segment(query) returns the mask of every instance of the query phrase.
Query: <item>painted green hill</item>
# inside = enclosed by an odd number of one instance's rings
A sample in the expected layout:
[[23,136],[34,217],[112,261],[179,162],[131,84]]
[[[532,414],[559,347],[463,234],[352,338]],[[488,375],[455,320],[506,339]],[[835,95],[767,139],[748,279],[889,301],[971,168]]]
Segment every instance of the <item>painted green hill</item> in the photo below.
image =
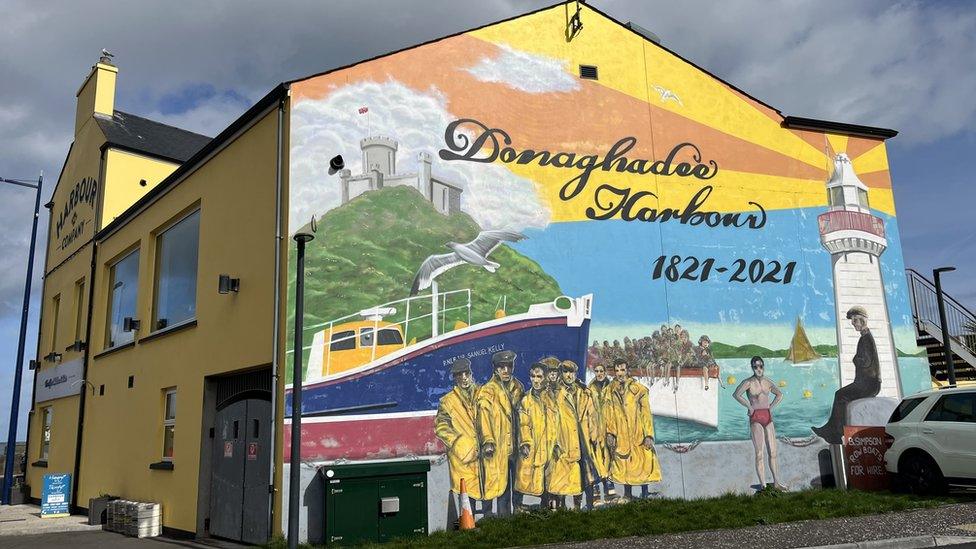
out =
[[[481,228],[464,212],[447,216],[440,213],[413,188],[398,186],[367,192],[320,217],[315,239],[306,245],[305,327],[311,326],[356,313],[361,310],[408,297],[416,271],[427,256],[451,252],[444,244],[451,241],[464,243],[475,239]],[[438,277],[439,293],[470,289],[472,296],[471,324],[492,318],[504,298],[508,315],[525,312],[531,304],[550,301],[562,294],[558,283],[535,262],[503,244],[489,258],[501,265],[494,275],[477,266],[461,265]],[[443,313],[442,331],[453,328],[457,321],[468,322],[467,296],[459,293],[447,295],[442,308],[461,307]],[[426,337],[430,332],[430,299],[410,302],[410,318],[426,314],[426,319],[411,322],[406,339]],[[296,243],[290,239],[288,306],[288,329],[293,327]],[[394,305],[398,311],[386,320],[394,322],[403,321],[406,312],[405,303]],[[305,331],[306,346],[318,328]],[[289,346],[293,336],[288,333]]]

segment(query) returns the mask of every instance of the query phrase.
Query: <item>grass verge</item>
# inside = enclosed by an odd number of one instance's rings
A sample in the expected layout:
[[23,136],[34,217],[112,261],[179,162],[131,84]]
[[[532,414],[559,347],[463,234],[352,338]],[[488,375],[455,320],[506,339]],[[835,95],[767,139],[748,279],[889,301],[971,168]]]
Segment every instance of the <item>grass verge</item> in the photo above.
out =
[[[802,520],[836,518],[933,507],[960,501],[949,497],[926,498],[909,495],[874,492],[828,490],[809,490],[798,492],[764,492],[754,496],[732,494],[716,498],[694,500],[672,499],[652,499],[605,507],[591,511],[536,511],[511,517],[481,519],[476,530],[463,532],[447,531],[436,532],[429,536],[394,540],[381,546],[385,548],[449,548],[462,547],[466,549],[573,542],[600,539],[655,535],[709,529],[737,528]],[[268,545],[273,549],[286,546],[281,539]]]

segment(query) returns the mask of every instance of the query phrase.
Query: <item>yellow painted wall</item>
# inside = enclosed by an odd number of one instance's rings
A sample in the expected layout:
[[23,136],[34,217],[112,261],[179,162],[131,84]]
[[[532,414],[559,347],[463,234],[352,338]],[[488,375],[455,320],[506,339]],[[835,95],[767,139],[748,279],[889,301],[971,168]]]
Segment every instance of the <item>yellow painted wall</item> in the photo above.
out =
[[[56,399],[38,404],[31,414],[29,425],[29,446],[27,452],[27,465],[26,481],[30,488],[30,497],[37,499],[41,498],[42,480],[44,474],[74,473],[75,445],[77,437],[78,415],[78,405],[79,397],[74,396]],[[42,433],[42,409],[51,406],[53,414],[47,467],[32,465],[40,459],[40,444]],[[82,505],[87,507],[87,498]]]
[[[103,185],[104,197],[99,217],[99,228],[104,227],[174,171],[180,165],[110,148],[106,152],[105,163],[106,167]],[[147,181],[145,187],[140,184],[141,180]]]
[[[41,326],[38,351],[41,372],[53,368],[55,364],[41,358],[52,351],[62,353],[62,363],[83,357],[84,351],[65,350],[76,340],[76,319],[77,307],[82,307],[82,315],[79,339],[84,340],[87,323],[88,290],[87,286],[90,264],[90,245],[46,276],[41,315]],[[75,447],[77,432],[79,396],[72,396],[36,404],[29,420],[27,484],[32,487],[31,497],[40,497],[41,479],[45,473],[74,473]],[[51,448],[47,468],[29,465],[39,459],[41,439],[41,408],[50,405],[54,407]],[[60,294],[60,303],[57,326],[57,334],[54,334],[54,298]],[[85,289],[81,296],[81,303],[76,302],[76,282],[85,279]]]
[[[275,168],[277,114],[274,110],[207,163],[98,245],[92,331],[93,355],[89,363],[89,378],[96,387],[105,384],[105,395],[87,399],[78,500],[84,501],[102,491],[132,499],[162,502],[164,526],[187,531],[196,531],[198,474],[201,448],[204,380],[206,376],[268,365],[272,360],[275,222]],[[155,239],[154,232],[197,203],[201,211],[196,311],[197,325],[148,340],[152,302]],[[104,349],[108,287],[108,262],[137,245],[140,249],[138,317],[144,321],[134,346],[98,356]],[[149,464],[160,461],[163,441],[162,418],[163,389],[177,387],[174,470],[149,470]],[[242,279],[239,294],[218,295],[218,274],[225,273]],[[127,388],[127,378],[134,375],[134,388]]]
[[[85,125],[75,139],[52,197],[51,221],[47,252],[47,269],[52,270],[94,236],[95,228],[95,211],[98,200],[94,199],[94,205],[84,201],[80,201],[72,205],[72,193],[78,194],[79,189],[87,187],[82,183],[87,179],[100,181],[101,153],[99,149],[106,140],[95,122],[93,122]],[[60,231],[57,223],[62,219]]]

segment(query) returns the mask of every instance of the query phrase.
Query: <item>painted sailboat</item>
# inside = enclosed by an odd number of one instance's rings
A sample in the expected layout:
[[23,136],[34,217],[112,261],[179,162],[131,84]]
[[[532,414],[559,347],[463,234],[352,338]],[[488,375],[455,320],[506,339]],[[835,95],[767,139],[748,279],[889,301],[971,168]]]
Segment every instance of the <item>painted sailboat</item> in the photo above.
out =
[[814,348],[811,344],[807,336],[800,318],[798,316],[793,337],[791,341],[785,361],[792,363],[795,367],[809,367],[815,361],[822,357]]

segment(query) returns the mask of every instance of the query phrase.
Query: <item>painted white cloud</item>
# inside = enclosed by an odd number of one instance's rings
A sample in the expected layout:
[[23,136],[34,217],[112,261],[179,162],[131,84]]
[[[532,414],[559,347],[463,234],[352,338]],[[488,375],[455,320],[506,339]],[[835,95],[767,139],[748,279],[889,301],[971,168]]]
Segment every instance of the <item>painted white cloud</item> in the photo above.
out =
[[[547,226],[550,216],[549,210],[538,198],[535,183],[512,173],[499,165],[440,160],[437,153],[444,146],[444,128],[457,117],[446,110],[446,98],[434,87],[421,93],[392,80],[383,83],[361,82],[341,87],[320,100],[306,100],[297,104],[292,115],[289,230],[293,231],[308,221],[312,215],[318,216],[339,205],[341,198],[339,175],[328,176],[329,159],[340,153],[353,174],[362,174],[360,140],[367,135],[391,137],[398,142],[396,168],[398,173],[416,173],[419,153],[429,153],[433,159],[432,171],[434,176],[462,187],[462,209],[485,229],[503,228],[516,229]],[[357,112],[364,106],[369,108],[368,117]]]
[[568,72],[568,66],[565,61],[549,57],[516,50],[506,45],[500,45],[502,53],[494,58],[484,57],[475,65],[465,70],[481,81],[505,84],[514,89],[530,93],[569,92],[579,89],[579,84],[576,78]]

